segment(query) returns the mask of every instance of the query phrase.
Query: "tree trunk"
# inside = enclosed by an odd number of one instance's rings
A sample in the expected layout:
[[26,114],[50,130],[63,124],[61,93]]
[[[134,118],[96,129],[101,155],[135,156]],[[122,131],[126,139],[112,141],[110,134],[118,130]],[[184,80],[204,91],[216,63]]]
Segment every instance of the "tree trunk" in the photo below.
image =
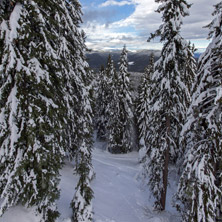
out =
[[161,201],[160,199],[161,204],[161,208],[163,208],[160,210],[165,210],[166,200],[167,189],[168,181],[168,172],[169,158],[170,142],[169,136],[170,132],[170,119],[169,115],[167,115],[166,120],[166,124],[167,136],[166,141],[167,139],[167,149],[165,151],[165,160],[163,172],[163,189],[161,193]]

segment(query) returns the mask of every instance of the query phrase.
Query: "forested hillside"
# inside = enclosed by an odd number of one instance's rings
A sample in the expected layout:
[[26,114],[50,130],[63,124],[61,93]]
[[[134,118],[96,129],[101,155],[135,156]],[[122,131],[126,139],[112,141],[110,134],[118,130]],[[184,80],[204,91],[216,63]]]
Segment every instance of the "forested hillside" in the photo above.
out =
[[[151,55],[154,54],[155,62],[160,56],[161,51],[159,50],[146,50],[130,51],[129,49],[128,54],[128,68],[129,72],[138,72],[143,73],[145,69],[149,62],[150,58]],[[87,61],[92,69],[97,72],[100,70],[101,66],[106,64],[109,54],[111,55],[115,65],[118,70],[118,65],[119,59],[121,52],[121,50],[115,50],[111,51],[94,51],[88,52],[86,53]],[[201,53],[200,52],[196,52],[195,51],[194,56],[196,60],[200,57]]]

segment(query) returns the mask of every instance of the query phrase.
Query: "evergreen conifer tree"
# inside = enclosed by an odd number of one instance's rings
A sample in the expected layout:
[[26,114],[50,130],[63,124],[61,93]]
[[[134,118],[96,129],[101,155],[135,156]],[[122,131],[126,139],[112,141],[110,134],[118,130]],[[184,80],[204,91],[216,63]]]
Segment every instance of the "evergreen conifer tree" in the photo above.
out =
[[140,147],[141,159],[144,159],[146,154],[146,144],[150,143],[147,140],[148,135],[147,134],[149,126],[148,124],[149,120],[149,99],[151,96],[150,94],[152,86],[151,79],[154,72],[154,54],[151,54],[149,65],[145,68],[142,80],[141,86],[139,88],[139,95],[138,97],[136,110],[137,116],[137,122],[139,130],[139,139]]
[[108,58],[107,67],[106,66],[107,86],[107,95],[106,99],[107,103],[105,113],[107,120],[106,128],[107,128],[108,149],[111,153],[115,148],[115,143],[116,139],[114,137],[114,129],[118,123],[116,116],[118,112],[118,106],[117,108],[118,102],[117,103],[118,97],[118,91],[117,93],[118,87],[117,83],[118,81],[117,74],[114,65],[114,63],[110,55]]
[[111,55],[109,55],[107,60],[107,64],[105,70],[101,69],[99,78],[101,79],[98,81],[99,87],[97,94],[98,101],[97,122],[97,127],[98,131],[97,133],[97,137],[101,139],[108,139],[109,135],[109,121],[111,113],[111,104],[110,102],[112,99],[115,87],[114,80],[115,73],[116,73],[113,61],[111,57]]
[[93,178],[94,174],[91,161],[92,157],[91,156],[91,150],[88,143],[88,145],[87,145],[84,140],[80,149],[79,147],[78,156],[79,160],[76,169],[76,174],[77,172],[80,176],[76,189],[76,191],[73,199],[71,203],[71,206],[73,210],[73,221],[76,222],[88,222],[92,221],[93,215],[92,204],[93,192],[90,186],[90,183]]
[[92,117],[90,114],[92,113],[91,106],[88,99],[90,95],[83,95],[83,101],[84,101],[81,112],[83,114],[79,123],[81,128],[80,135],[82,142],[81,146],[78,148],[76,156],[76,167],[75,171],[80,177],[77,185],[75,194],[71,204],[73,211],[73,218],[74,222],[88,222],[92,221],[93,212],[92,209],[92,204],[93,192],[90,186],[90,183],[93,178],[94,174],[92,163],[92,157],[91,153],[92,149]]
[[131,140],[131,122],[133,117],[132,110],[132,99],[131,97],[130,86],[128,68],[127,53],[125,45],[121,53],[119,73],[114,72],[112,84],[112,97],[110,103],[111,107],[110,108],[109,120],[108,124],[109,130],[109,137],[108,148],[110,152],[115,153],[125,153],[131,151],[132,147]]
[[59,53],[62,61],[64,61],[63,65],[64,75],[66,78],[65,97],[66,105],[68,108],[66,123],[67,122],[66,134],[67,142],[67,152],[70,159],[75,158],[76,162],[75,171],[80,177],[77,185],[75,194],[71,204],[73,211],[73,221],[92,221],[92,205],[91,201],[93,197],[93,192],[90,186],[90,182],[94,175],[91,161],[92,161],[91,151],[93,142],[92,141],[92,120],[93,116],[92,105],[92,70],[91,72],[85,57],[86,48],[85,41],[85,34],[79,30],[80,23],[82,22],[81,17],[81,6],[78,0],[72,0],[70,1],[62,1],[62,4],[64,16],[62,16],[60,21],[61,29],[65,31],[60,37],[61,47]]
[[106,130],[107,124],[107,117],[105,111],[106,113],[106,108],[108,103],[107,98],[107,78],[106,71],[104,67],[101,67],[98,78],[98,87],[96,99],[96,111],[97,109],[96,118],[97,136],[97,138],[102,139],[106,139],[107,133],[107,128]]
[[196,82],[193,89],[192,103],[189,109],[187,121],[183,129],[182,134],[183,139],[187,145],[186,148],[186,155],[184,161],[184,169],[180,181],[176,197],[178,201],[177,206],[182,214],[184,221],[196,222],[207,221],[212,222],[216,220],[216,212],[221,203],[222,188],[222,150],[221,146],[222,130],[221,120],[222,102],[222,90],[221,86],[222,80],[222,28],[222,1],[215,6],[215,10],[213,14],[215,17],[208,27],[210,28],[210,33],[209,37],[213,39],[199,60],[198,73],[196,77]]
[[192,92],[192,88],[194,83],[194,81],[197,71],[197,62],[194,56],[196,49],[193,43],[193,45],[189,42],[187,47],[186,54],[186,58],[185,71],[184,69],[185,75],[184,74],[185,79],[184,80],[187,84],[188,89],[191,95]]
[[147,148],[147,155],[144,161],[144,167],[147,171],[149,176],[149,186],[156,200],[155,204],[155,208],[159,210],[164,210],[165,206],[168,180],[168,170],[169,162],[173,163],[176,161],[179,154],[179,148],[178,146],[179,136],[185,117],[190,98],[190,96],[185,76],[184,66],[185,67],[188,43],[181,37],[180,32],[183,17],[188,15],[188,8],[191,6],[184,0],[180,1],[168,0],[156,0],[157,3],[161,3],[157,11],[158,12],[163,14],[162,18],[163,22],[159,29],[148,39],[150,40],[159,36],[163,46],[160,59],[156,62],[154,75],[151,80],[152,82],[152,87],[149,100],[149,119],[148,123],[149,127],[147,134],[147,141],[149,141]]
[[[0,17],[0,40],[2,48],[0,55],[0,136],[0,145],[1,149],[0,158],[1,163],[0,192],[3,202],[1,208],[1,214],[11,206],[20,203],[26,206],[37,206],[38,212],[42,214],[42,221],[54,221],[58,214],[54,201],[59,197],[58,185],[59,181],[59,172],[66,154],[71,158],[75,157],[79,160],[77,169],[80,165],[88,169],[90,179],[91,168],[91,155],[86,155],[91,152],[92,140],[91,136],[92,130],[92,114],[90,96],[90,82],[91,74],[84,55],[86,49],[84,34],[78,29],[81,21],[81,8],[78,1],[52,0],[46,1],[3,1],[1,8],[4,12]],[[82,193],[89,189],[88,180],[84,177],[81,184]],[[8,7],[9,3],[15,7],[12,9]],[[86,201],[92,200],[87,197]],[[77,170],[78,173],[85,173]]]
[[[3,44],[3,49],[0,53],[0,134],[0,145],[1,149],[0,158],[1,165],[0,170],[1,174],[0,179],[1,184],[0,191],[1,197],[3,201],[0,212],[1,216],[9,207],[21,202],[24,206],[37,206],[38,212],[42,214],[43,221],[54,221],[58,214],[56,209],[55,202],[59,195],[58,185],[59,181],[59,169],[61,168],[64,156],[62,132],[64,124],[61,110],[65,109],[61,96],[63,91],[61,83],[63,81],[56,52],[57,50],[55,41],[56,37],[54,23],[48,30],[48,25],[53,16],[50,10],[50,5],[47,8],[43,0],[37,3],[34,1],[5,1],[10,4],[14,3],[14,8],[9,10],[4,11],[7,15],[1,13],[0,37]],[[49,4],[55,4],[56,3],[50,0]]]

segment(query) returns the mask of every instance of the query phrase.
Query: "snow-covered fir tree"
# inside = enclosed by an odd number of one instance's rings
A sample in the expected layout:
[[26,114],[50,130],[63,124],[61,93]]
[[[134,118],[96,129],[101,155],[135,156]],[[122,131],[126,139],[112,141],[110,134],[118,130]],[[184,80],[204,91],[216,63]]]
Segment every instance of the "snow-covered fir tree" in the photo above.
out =
[[88,98],[90,97],[87,95],[83,95],[83,99],[85,106],[82,106],[82,110],[80,110],[83,114],[79,123],[80,123],[81,130],[80,136],[82,139],[82,143],[77,151],[76,158],[76,167],[75,171],[80,177],[77,185],[75,194],[71,204],[73,211],[73,222],[88,222],[92,221],[93,214],[92,205],[93,192],[90,185],[91,180],[93,179],[94,173],[92,165],[92,157],[91,153],[92,149],[92,120],[91,115],[88,115],[92,112],[91,107]]
[[185,63],[186,61],[185,67],[185,71],[184,69],[185,75],[184,74],[185,79],[184,80],[187,84],[188,89],[191,95],[192,91],[192,89],[194,82],[195,77],[197,72],[197,62],[194,56],[196,49],[194,43],[192,46],[190,42],[189,41],[188,46],[186,52],[186,58]]
[[[42,216],[42,221],[54,221],[58,214],[55,203],[59,195],[58,185],[59,181],[59,172],[66,154],[71,157],[78,156],[80,160],[78,164],[85,164],[85,167],[91,169],[91,155],[81,156],[82,153],[91,153],[92,140],[91,135],[91,121],[92,111],[89,97],[90,91],[90,72],[84,56],[85,49],[84,36],[78,27],[81,21],[81,9],[78,1],[52,0],[46,2],[33,0],[29,1],[2,1],[1,8],[4,13],[0,15],[0,40],[2,49],[0,53],[0,127],[0,145],[1,149],[0,158],[1,163],[0,192],[3,202],[1,206],[1,214],[10,207],[20,203],[28,207],[37,205],[37,210]],[[87,178],[85,178],[82,193],[90,189]],[[86,198],[87,204],[92,199]]]
[[118,80],[117,73],[115,68],[114,63],[111,57],[111,55],[109,55],[107,63],[106,71],[107,81],[107,94],[106,99],[107,103],[106,107],[105,114],[107,121],[106,127],[107,131],[108,149],[111,153],[116,148],[115,146],[116,140],[114,132],[114,128],[117,127],[116,124],[119,124],[117,120],[116,115],[118,115]]
[[92,126],[93,126],[92,116],[93,118],[93,112],[91,106],[92,102],[90,101],[91,95],[91,89],[90,85],[85,85],[86,87],[82,89],[82,100],[80,112],[81,114],[79,118],[79,127],[77,132],[81,139],[81,143],[77,150],[76,159],[76,165],[75,172],[80,176],[79,181],[77,185],[75,194],[71,205],[73,208],[73,220],[77,222],[88,222],[92,221],[93,217],[93,210],[92,205],[93,191],[91,188],[90,183],[94,177],[95,173],[92,164],[92,154],[91,156],[93,143],[92,136],[93,130]]
[[107,139],[108,141],[109,135],[109,119],[111,119],[111,111],[110,113],[111,108],[111,104],[110,102],[112,99],[116,88],[114,83],[115,79],[116,72],[113,61],[111,55],[109,55],[107,60],[107,64],[105,70],[101,69],[100,73],[99,74],[98,86],[97,99],[98,104],[97,105],[98,108],[97,113],[97,127],[98,131],[97,134],[97,138],[102,139]]
[[177,204],[178,209],[181,211],[184,221],[195,222],[211,222],[216,221],[216,214],[220,207],[221,210],[222,182],[222,146],[221,142],[222,136],[222,86],[222,27],[222,1],[215,6],[215,10],[213,14],[215,17],[209,25],[211,42],[205,51],[199,59],[198,72],[193,90],[192,104],[189,109],[187,121],[183,128],[182,135],[183,140],[186,140],[186,154],[184,162],[184,169],[180,181],[176,197],[178,201]]
[[148,144],[146,153],[148,154],[144,162],[144,173],[148,172],[149,182],[149,186],[156,200],[154,207],[159,210],[164,210],[166,198],[168,179],[168,170],[169,162],[174,163],[177,159],[179,152],[178,142],[181,129],[184,122],[188,103],[189,105],[190,96],[185,76],[184,66],[185,67],[188,43],[181,37],[180,32],[183,17],[188,15],[188,8],[191,6],[184,0],[179,1],[171,0],[156,0],[157,3],[161,3],[157,11],[158,12],[163,14],[162,19],[163,22],[159,28],[149,39],[150,40],[156,37],[160,37],[160,41],[163,42],[163,47],[160,59],[156,62],[154,75],[151,80],[152,82],[152,87],[148,104],[149,104],[149,114],[147,138]]
[[14,6],[17,1],[15,0],[1,0],[0,3],[0,9],[1,15],[4,19],[8,19],[10,15],[13,10]]
[[60,49],[60,53],[64,61],[64,70],[66,70],[65,76],[67,77],[66,86],[66,98],[68,110],[67,127],[66,132],[68,144],[67,145],[68,156],[72,158],[74,157],[76,161],[75,171],[80,177],[77,185],[75,194],[71,204],[73,211],[73,221],[92,221],[92,206],[91,201],[93,196],[93,192],[90,186],[90,182],[93,174],[93,170],[91,162],[92,136],[92,119],[93,115],[92,106],[92,84],[92,73],[89,69],[88,63],[86,62],[85,53],[86,52],[85,37],[84,33],[79,28],[81,21],[81,6],[78,0],[73,0],[71,1],[63,1],[64,14],[61,18],[61,26],[65,28],[64,35],[60,36],[61,45]]
[[[0,142],[1,151],[0,156],[1,165],[0,169],[1,173],[0,180],[1,184],[0,193],[3,200],[0,212],[1,215],[10,207],[20,202],[27,207],[37,205],[38,212],[42,214],[43,221],[53,221],[58,215],[55,204],[55,201],[59,195],[58,185],[59,181],[59,169],[61,168],[64,155],[62,132],[64,123],[61,111],[65,108],[61,100],[62,90],[62,85],[58,83],[63,81],[58,61],[56,43],[55,26],[47,27],[52,16],[49,7],[45,7],[44,2],[26,1],[14,1],[14,8],[10,10],[6,10],[7,16],[1,13],[0,37],[3,44],[3,49],[0,53],[0,123],[0,133],[1,137]],[[56,3],[50,0],[51,5]]]
[[120,61],[119,73],[114,72],[112,84],[112,96],[110,102],[109,118],[108,123],[109,135],[108,148],[110,152],[115,153],[125,153],[131,151],[132,147],[131,140],[131,129],[132,125],[131,122],[133,117],[132,108],[132,101],[130,89],[130,85],[128,69],[128,64],[126,47],[124,46],[121,54]]
[[79,180],[77,185],[75,194],[71,204],[71,206],[73,210],[73,221],[76,222],[88,222],[92,221],[93,215],[92,200],[93,196],[93,192],[91,188],[90,183],[94,176],[94,172],[92,166],[91,160],[92,158],[91,153],[91,149],[89,149],[89,144],[87,145],[84,140],[83,142],[79,149],[78,156],[79,159],[78,164],[76,168],[76,174],[77,172],[80,176]]
[[144,159],[146,155],[146,145],[144,145],[150,143],[147,140],[148,135],[147,134],[149,126],[148,124],[149,120],[149,100],[152,86],[151,79],[154,72],[154,54],[152,53],[150,57],[149,65],[145,68],[142,79],[142,82],[139,88],[139,93],[136,106],[137,122],[138,127],[139,131],[139,139],[140,149],[141,159]]
[[102,139],[102,140],[106,139],[107,135],[107,131],[106,126],[107,128],[107,123],[106,108],[108,103],[107,98],[107,93],[108,89],[107,82],[107,77],[105,68],[102,66],[100,71],[98,75],[98,79],[97,81],[98,86],[96,94],[96,119],[97,137],[98,139]]

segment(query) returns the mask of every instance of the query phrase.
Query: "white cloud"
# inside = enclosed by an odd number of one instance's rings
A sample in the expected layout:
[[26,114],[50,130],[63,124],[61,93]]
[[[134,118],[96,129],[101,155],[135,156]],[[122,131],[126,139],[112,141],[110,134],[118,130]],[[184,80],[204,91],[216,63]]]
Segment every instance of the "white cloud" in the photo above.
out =
[[123,46],[126,45],[128,49],[132,50],[147,49],[161,49],[161,44],[156,42],[148,43],[146,41],[147,38],[143,36],[138,36],[137,33],[131,32],[119,32],[115,29],[111,27],[107,27],[106,25],[102,25],[94,23],[92,26],[88,26],[88,27],[84,29],[87,35],[87,41],[86,43],[88,48],[95,50],[103,50],[118,49],[122,49]]
[[[156,13],[154,11],[157,5],[153,0],[147,4],[147,0],[132,0],[130,2],[136,6],[134,12],[130,16],[125,19],[115,22],[108,24],[110,25],[102,24],[97,23],[99,22],[92,21],[85,25],[84,29],[87,35],[87,45],[89,48],[98,49],[120,48],[120,50],[125,43],[128,47],[132,49],[142,49],[151,48],[160,49],[162,44],[156,44],[156,42],[148,43],[146,41],[148,37],[149,33],[147,28],[147,24],[149,24],[149,20],[153,31],[158,27],[160,19],[160,16]],[[127,32],[121,31],[122,28],[126,28],[130,26],[133,31],[134,28],[137,32],[132,32],[134,31]],[[154,15],[150,21],[147,17],[152,13]],[[144,35],[138,35],[137,31],[147,33]],[[117,1],[106,1],[104,4],[112,3]],[[129,1],[122,1],[118,4],[122,4]],[[152,19],[158,17],[159,19]]]
[[159,13],[155,13],[155,11],[158,5],[152,0],[148,2],[147,0],[134,0],[135,7],[135,11],[128,17],[127,18],[117,22],[113,23],[113,26],[117,26],[121,27],[132,26],[138,30],[145,29],[151,25],[158,24],[159,26],[160,22],[160,15],[157,14]]
[[[132,32],[127,32],[119,31],[115,28],[108,26],[104,24],[102,25],[95,22],[93,22],[84,27],[84,31],[86,32],[87,38],[87,46],[90,48],[98,50],[104,49],[117,48],[122,48],[124,44],[130,45],[133,46],[132,42],[135,42],[135,40],[138,40],[137,34]],[[138,42],[135,44],[138,45]]]
[[109,0],[99,5],[99,7],[103,7],[114,6],[122,6],[127,5],[131,5],[134,3],[131,1],[120,1],[120,2],[113,0]]
[[[104,44],[106,45],[110,43],[110,46],[114,40],[112,39],[114,34],[112,33],[116,33],[119,39],[116,42],[116,46],[120,47],[125,44],[131,47],[136,48],[136,47],[145,49],[150,47],[155,48],[160,48],[161,44],[154,45],[157,42],[147,43],[147,41],[149,34],[157,29],[159,25],[161,20],[161,16],[157,13],[154,12],[158,6],[153,0],[138,0],[131,0],[131,3],[135,5],[135,10],[131,15],[126,18],[116,22],[110,23],[107,27],[103,27],[103,31],[97,35],[98,32],[93,32],[88,30],[86,31],[91,41],[92,36],[101,39],[100,44]],[[120,30],[125,28],[129,28],[131,30],[135,30],[135,32],[122,33]],[[120,38],[123,36],[130,36],[130,38]],[[103,42],[107,40],[109,42]],[[107,1],[106,3],[111,1]],[[99,23],[98,25],[97,27],[99,27]],[[108,35],[110,38],[109,40]],[[126,1],[121,1],[124,2]]]
[[[84,28],[87,34],[87,44],[89,48],[97,49],[122,48],[123,45],[126,44],[128,48],[135,49],[144,48],[151,48],[156,49],[161,48],[161,44],[156,41],[148,43],[146,41],[150,33],[154,32],[159,26],[162,23],[161,14],[154,11],[158,8],[158,4],[153,0],[138,0],[118,1],[108,0],[102,4],[103,7],[113,5],[119,6],[129,4],[135,5],[135,9],[133,13],[126,18],[116,22],[109,23],[109,25],[89,22]],[[213,7],[217,2],[218,0],[191,0],[188,2],[193,4],[190,10],[190,15],[184,19],[184,24],[182,27],[182,35],[196,44],[197,47],[206,47],[209,42],[204,40],[207,39],[208,29],[202,29],[203,26],[208,24],[212,19],[211,13],[213,12]],[[128,26],[132,28],[129,30],[136,30],[129,32],[125,31],[124,33],[121,29],[127,30]]]
[[[117,22],[113,23],[112,26],[117,26],[122,27],[133,26],[137,30],[142,33],[147,32],[147,38],[150,33],[155,31],[159,26],[162,23],[161,14],[154,11],[158,8],[158,4],[151,0],[133,0],[136,7],[134,12],[127,18]],[[203,26],[207,25],[212,19],[211,13],[213,12],[213,7],[217,2],[218,0],[191,0],[188,2],[193,4],[190,9],[190,16],[184,18],[184,24],[182,27],[182,33],[185,38],[189,39],[206,38],[207,36],[208,30],[203,28]]]

